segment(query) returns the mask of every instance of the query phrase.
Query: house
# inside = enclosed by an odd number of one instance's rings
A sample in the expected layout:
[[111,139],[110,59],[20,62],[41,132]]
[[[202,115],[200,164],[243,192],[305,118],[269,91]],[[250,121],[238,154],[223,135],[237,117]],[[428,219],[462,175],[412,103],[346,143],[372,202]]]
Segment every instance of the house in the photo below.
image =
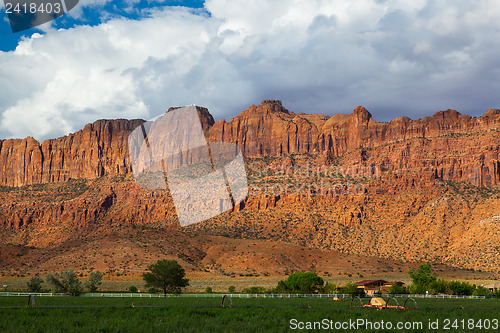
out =
[[362,280],[364,281],[356,282],[356,284],[358,287],[358,289],[368,295],[372,295],[376,293],[380,288],[381,291],[381,289],[387,281],[383,280]]
[[399,281],[395,281],[377,280],[362,280],[364,281],[356,282],[358,289],[368,295],[373,295],[379,291],[379,289],[382,294],[388,294],[390,290],[391,287],[396,284],[401,285],[405,284],[404,283]]
[[500,289],[500,283],[490,283],[492,284],[483,285],[483,287],[491,291],[491,292],[495,292],[493,291]]

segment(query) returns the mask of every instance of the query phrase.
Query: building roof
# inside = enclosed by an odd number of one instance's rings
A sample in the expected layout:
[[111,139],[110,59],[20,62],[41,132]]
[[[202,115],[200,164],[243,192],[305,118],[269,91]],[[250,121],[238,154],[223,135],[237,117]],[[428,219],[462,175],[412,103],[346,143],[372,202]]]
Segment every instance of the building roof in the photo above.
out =
[[388,281],[382,280],[362,280],[364,281],[356,282],[356,285],[360,286],[364,286],[372,284],[379,283],[383,284],[387,282]]
[[482,286],[488,289],[500,289],[500,283],[493,283],[484,285]]
[[386,284],[394,285],[397,284],[404,285],[405,283],[401,281],[387,281]]

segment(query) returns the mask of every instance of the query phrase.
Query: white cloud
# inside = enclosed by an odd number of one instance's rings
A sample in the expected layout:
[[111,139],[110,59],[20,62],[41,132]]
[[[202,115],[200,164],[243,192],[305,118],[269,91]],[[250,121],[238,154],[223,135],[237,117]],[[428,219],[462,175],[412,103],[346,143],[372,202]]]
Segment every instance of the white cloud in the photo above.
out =
[[149,17],[137,21],[117,18],[95,27],[84,26],[58,31],[49,30],[42,38],[35,35],[21,42],[15,51],[0,54],[0,135],[4,137],[23,137],[29,135],[42,139],[66,134],[100,118],[152,118],[171,106],[195,104],[208,106],[216,118],[232,117],[249,105],[265,98],[281,98],[289,109],[299,112],[347,113],[359,104],[370,108],[376,119],[387,120],[404,114],[415,117],[426,115],[443,108],[454,107],[465,113],[480,114],[490,107],[499,107],[498,56],[500,35],[500,7],[491,1],[431,1],[365,0],[357,1],[291,0],[276,1],[208,0],[205,5],[208,15],[178,8],[154,9]]

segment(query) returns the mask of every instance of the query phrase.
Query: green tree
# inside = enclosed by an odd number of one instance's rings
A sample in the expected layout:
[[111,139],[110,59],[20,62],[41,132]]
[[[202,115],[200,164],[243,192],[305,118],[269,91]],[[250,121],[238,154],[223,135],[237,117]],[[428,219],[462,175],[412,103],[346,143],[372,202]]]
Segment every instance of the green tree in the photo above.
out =
[[43,282],[44,282],[43,279],[36,275],[37,276],[32,277],[27,283],[28,290],[31,292],[39,292],[41,291]]
[[449,282],[443,279],[439,279],[435,281],[430,283],[429,286],[430,291],[434,294],[451,294],[451,292],[449,288]]
[[138,288],[135,286],[131,286],[130,285],[129,290],[131,293],[136,293],[138,292]]
[[359,290],[357,285],[353,283],[348,283],[342,288],[341,289],[341,293],[350,295],[355,296],[362,294],[363,293]]
[[287,279],[285,283],[288,290],[292,293],[302,293],[307,294],[318,293],[324,285],[323,279],[314,273],[310,272],[298,272],[290,275]]
[[253,287],[243,289],[242,292],[248,294],[261,294],[266,293],[266,289],[264,287],[256,286],[251,286]]
[[474,292],[473,293],[474,296],[483,296],[488,297],[492,295],[491,291],[488,289],[482,286],[477,286]]
[[399,284],[393,284],[390,289],[389,292],[389,294],[397,295],[402,294],[407,294],[407,291],[405,287]]
[[287,286],[285,280],[280,280],[278,283],[277,288],[276,286],[273,290],[272,288],[272,293],[279,294],[283,294],[290,293],[290,291]]
[[98,289],[98,285],[99,287],[102,283],[102,279],[103,275],[101,272],[97,271],[98,272],[91,272],[88,279],[85,284],[89,292],[96,292]]
[[56,291],[57,292],[68,293],[73,296],[77,296],[81,294],[83,290],[82,283],[78,280],[77,275],[73,270],[71,270],[51,275],[52,274],[47,275],[46,280],[47,283],[52,284]]
[[205,292],[206,293],[212,293],[213,291],[214,290],[210,287],[206,287]]
[[181,289],[189,285],[189,280],[185,278],[185,271],[179,263],[175,260],[158,260],[155,264],[148,265],[148,269],[150,272],[143,273],[143,278],[146,283],[146,287],[151,287],[161,289],[165,295],[168,293],[180,293]]
[[437,280],[437,274],[431,274],[431,264],[421,264],[417,271],[409,270],[409,274],[412,280],[413,285],[412,288],[414,293],[422,294],[429,290],[429,285],[433,282]]
[[453,295],[472,295],[477,286],[473,285],[472,285],[467,282],[454,281],[450,281],[448,285],[450,290]]
[[327,282],[324,286],[325,287],[321,288],[320,293],[327,294],[331,294],[336,292],[337,288],[337,286],[335,284]]
[[236,288],[234,287],[236,286],[231,286],[228,288],[228,292],[230,293],[234,293]]

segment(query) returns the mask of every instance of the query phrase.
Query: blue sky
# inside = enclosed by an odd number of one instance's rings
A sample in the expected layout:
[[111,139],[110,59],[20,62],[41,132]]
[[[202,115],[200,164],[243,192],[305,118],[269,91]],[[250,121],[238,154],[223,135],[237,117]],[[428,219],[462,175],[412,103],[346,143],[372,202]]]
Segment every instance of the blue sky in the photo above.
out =
[[39,140],[67,135],[98,119],[129,118],[149,119],[160,115],[170,107],[195,104],[208,107],[215,119],[232,118],[249,106],[265,99],[280,99],[287,108],[295,113],[349,114],[358,105],[364,105],[377,121],[387,121],[403,115],[416,119],[450,108],[474,116],[481,116],[489,108],[500,108],[500,61],[500,2],[484,0],[473,1],[459,0],[279,0],[134,1],[80,0],[79,4],[66,15],[39,27],[16,34],[11,33],[3,10],[0,33],[0,138],[18,138],[32,136]]
[[[78,10],[82,12],[76,17],[69,15],[64,15],[58,18],[51,23],[52,27],[59,29],[67,29],[82,25],[96,26],[114,17],[119,17],[134,20],[139,20],[149,14],[146,13],[150,10],[171,6],[181,6],[191,8],[203,8],[204,0],[191,0],[187,1],[177,0],[154,1],[140,0],[139,1],[111,0],[103,3],[91,4],[87,6],[79,6]],[[4,6],[0,11],[2,18],[0,22],[0,51],[11,51],[15,49],[21,39],[30,36],[35,32],[43,34],[43,31],[37,28],[33,28],[23,32],[13,33],[8,22]]]

